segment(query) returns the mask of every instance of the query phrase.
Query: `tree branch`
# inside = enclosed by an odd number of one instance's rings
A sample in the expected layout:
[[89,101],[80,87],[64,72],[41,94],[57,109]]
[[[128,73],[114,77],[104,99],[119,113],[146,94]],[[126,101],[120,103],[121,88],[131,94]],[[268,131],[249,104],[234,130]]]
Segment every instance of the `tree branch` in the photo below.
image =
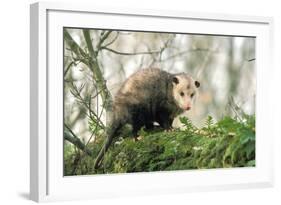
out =
[[[75,86],[73,82],[69,82],[72,88],[72,90],[70,90],[71,93],[79,102],[80,103],[86,107],[89,111],[90,116],[92,115],[96,118],[91,117],[91,119],[95,121],[101,128],[105,129],[105,126],[101,120],[99,119],[98,114],[95,113],[91,108],[84,98],[80,94],[83,88],[83,84],[80,88],[77,88],[76,84]],[[97,97],[102,91],[100,91],[94,96],[89,99]],[[105,103],[104,101],[103,103]]]
[[92,151],[87,148],[84,144],[72,131],[65,123],[64,126],[67,130],[64,130],[64,139],[68,141],[74,145],[85,153],[90,156],[92,156]]
[[108,37],[112,32],[113,31],[109,31],[105,33],[100,40],[97,46],[97,49],[100,50],[100,47],[101,49],[103,43]]
[[121,55],[147,55],[145,54],[149,55],[154,54],[158,54],[162,51],[156,51],[140,52],[135,52],[131,53],[127,52],[123,52],[117,51],[107,47],[101,47],[101,51],[102,49],[107,50],[116,54]]
[[[78,56],[79,56],[83,55],[84,59],[80,61],[82,62],[91,70],[93,74],[93,78],[95,81],[99,90],[101,91],[101,95],[103,102],[106,102],[105,105],[106,110],[111,110],[112,102],[112,97],[108,89],[107,90],[106,82],[103,76],[100,68],[97,61],[95,51],[94,51],[89,30],[85,29],[83,31],[84,36],[90,55],[85,52],[73,39],[66,29],[64,29],[64,36],[66,41],[70,47],[73,52]],[[102,38],[101,41],[104,41],[106,37],[111,33],[107,32]]]
[[102,47],[107,47],[115,42],[119,36],[119,32],[117,32],[116,36],[108,43]]
[[88,51],[89,49],[89,53],[91,57],[91,58],[96,60],[96,56],[93,48],[91,37],[89,31],[90,30],[84,29],[83,30],[83,34],[87,45]]

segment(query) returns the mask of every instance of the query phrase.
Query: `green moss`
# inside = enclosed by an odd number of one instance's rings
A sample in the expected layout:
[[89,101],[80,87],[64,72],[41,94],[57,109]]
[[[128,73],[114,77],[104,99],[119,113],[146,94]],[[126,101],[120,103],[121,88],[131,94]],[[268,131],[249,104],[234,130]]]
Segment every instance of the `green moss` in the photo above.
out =
[[[185,125],[185,130],[176,130],[168,132],[158,129],[148,132],[142,129],[139,133],[142,138],[136,142],[132,138],[128,137],[123,138],[119,137],[117,141],[112,145],[106,154],[102,166],[97,170],[92,169],[95,157],[102,144],[102,140],[88,146],[94,151],[93,157],[85,155],[81,158],[75,174],[117,173],[141,172],[156,171],[179,170],[200,169],[221,168],[236,167],[255,166],[255,116],[245,116],[244,120],[240,121],[227,117],[214,124],[211,116],[207,119],[204,127],[199,129],[194,126],[187,118],[181,118],[181,122]],[[77,152],[70,154],[71,150],[69,148],[65,157],[65,169],[69,169]],[[65,170],[66,175],[72,174],[69,170]]]

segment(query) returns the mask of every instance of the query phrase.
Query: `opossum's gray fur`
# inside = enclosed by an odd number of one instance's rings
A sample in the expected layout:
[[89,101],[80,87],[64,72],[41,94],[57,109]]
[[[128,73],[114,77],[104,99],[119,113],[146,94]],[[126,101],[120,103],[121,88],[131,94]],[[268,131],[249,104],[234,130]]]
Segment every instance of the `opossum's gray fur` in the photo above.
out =
[[[147,69],[142,69],[136,72],[125,81],[116,95],[113,104],[113,110],[111,122],[107,131],[107,138],[104,145],[100,151],[97,157],[94,165],[95,169],[99,167],[102,160],[106,152],[120,129],[126,124],[131,124],[133,129],[133,134],[135,138],[139,129],[144,126],[149,129],[153,127],[153,123],[156,122],[165,129],[171,128],[173,120],[176,116],[184,111],[177,105],[173,96],[173,79],[176,74],[171,74],[162,70],[154,68],[149,68]],[[187,75],[185,74],[177,74],[180,75]]]

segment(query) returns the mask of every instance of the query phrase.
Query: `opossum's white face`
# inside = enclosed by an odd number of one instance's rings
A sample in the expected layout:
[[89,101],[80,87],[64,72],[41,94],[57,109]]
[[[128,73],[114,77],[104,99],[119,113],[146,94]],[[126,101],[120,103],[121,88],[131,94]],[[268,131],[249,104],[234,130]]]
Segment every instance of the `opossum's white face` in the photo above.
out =
[[193,103],[195,96],[197,93],[197,88],[200,87],[200,83],[199,82],[194,80],[189,76],[183,73],[172,76],[174,77],[173,78],[173,96],[175,101],[179,108],[186,111],[191,109],[193,105]]

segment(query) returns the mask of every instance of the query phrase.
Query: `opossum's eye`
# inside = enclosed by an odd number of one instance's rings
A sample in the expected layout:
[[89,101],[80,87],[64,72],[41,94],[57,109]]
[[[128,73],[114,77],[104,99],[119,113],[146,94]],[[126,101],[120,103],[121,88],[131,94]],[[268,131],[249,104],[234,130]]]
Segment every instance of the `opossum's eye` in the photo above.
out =
[[200,87],[200,83],[197,81],[195,81],[195,85],[197,88]]
[[184,94],[183,91],[182,93],[181,91],[180,94],[183,98]]
[[189,96],[192,98],[194,97],[195,93],[193,93]]
[[179,82],[178,78],[177,77],[173,77],[173,83],[178,84]]

